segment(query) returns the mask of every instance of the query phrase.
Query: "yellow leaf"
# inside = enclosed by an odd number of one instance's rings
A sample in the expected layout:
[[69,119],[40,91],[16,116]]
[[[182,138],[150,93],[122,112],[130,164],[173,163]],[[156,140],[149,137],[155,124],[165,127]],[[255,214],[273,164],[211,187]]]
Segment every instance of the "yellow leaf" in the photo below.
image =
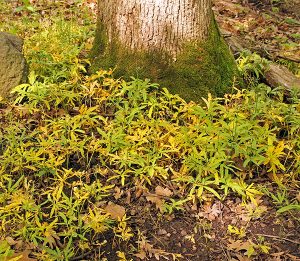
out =
[[32,252],[28,250],[26,250],[20,253],[15,254],[13,258],[8,261],[37,261],[37,259],[31,258],[30,259],[29,254]]

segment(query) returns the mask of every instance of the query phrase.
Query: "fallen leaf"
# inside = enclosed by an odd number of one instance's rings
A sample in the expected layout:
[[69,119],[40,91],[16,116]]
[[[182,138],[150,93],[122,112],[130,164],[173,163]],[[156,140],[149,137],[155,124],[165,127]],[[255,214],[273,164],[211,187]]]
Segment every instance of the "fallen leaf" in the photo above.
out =
[[127,196],[126,197],[125,203],[128,204],[130,204],[131,200],[131,193],[129,189],[126,193]]
[[247,257],[237,254],[236,255],[239,261],[249,261],[252,260]]
[[47,239],[44,243],[44,247],[46,244],[50,244],[49,245],[52,249],[54,245],[55,247],[56,245],[56,240],[59,240],[59,237],[53,229],[46,229],[45,233],[43,234],[45,234],[45,238]]
[[196,211],[198,210],[197,204],[195,203],[194,203],[191,208],[191,210]]
[[217,203],[216,203],[214,204],[213,204],[210,210],[210,214],[211,214],[216,217],[217,217],[222,213],[221,209],[221,205]]
[[243,244],[242,240],[237,240],[235,241],[230,239],[229,241],[231,242],[228,244],[227,245],[228,250],[238,250],[241,246]]
[[182,229],[184,230],[181,230],[180,234],[182,235],[180,236],[186,236],[187,234],[186,230]]
[[116,187],[114,188],[115,194],[114,192],[114,197],[116,200],[120,199],[123,193],[123,191],[120,191],[122,190],[118,187]]
[[168,197],[172,196],[173,193],[172,192],[170,189],[161,187],[162,186],[157,186],[155,189],[155,191],[156,195],[161,196]]
[[207,204],[203,206],[203,211],[199,211],[198,215],[201,217],[203,217],[211,221],[215,220],[222,212],[220,203],[216,203],[211,206],[211,204]]
[[25,250],[25,251],[18,253],[14,254],[12,259],[10,260],[25,261],[36,261],[38,260],[34,258],[30,258],[29,255],[32,252],[28,250]]
[[279,252],[270,254],[270,255],[275,257],[279,257],[285,254],[285,252],[283,251],[281,252]]
[[155,195],[149,195],[145,197],[147,198],[146,199],[150,202],[155,204],[156,206],[160,211],[161,212],[163,212],[163,207],[164,201],[162,199]]
[[116,219],[120,219],[125,215],[125,211],[126,212],[124,207],[113,203],[114,202],[109,202],[107,206],[106,205],[105,210],[109,215],[110,213],[111,218],[118,220]]
[[145,251],[142,250],[138,253],[133,255],[143,260],[146,258],[146,254]]
[[137,186],[135,192],[135,197],[138,198],[144,193],[144,188],[140,186]]
[[254,253],[255,253],[254,245],[251,241],[247,241],[243,242],[242,240],[237,240],[235,241],[230,239],[229,241],[232,242],[227,245],[227,249],[236,251],[247,250],[246,255],[250,256]]
[[167,233],[168,232],[164,229],[159,229],[157,233],[157,235],[161,236],[162,235],[166,235]]
[[300,202],[300,191],[296,197],[297,201]]
[[15,245],[17,242],[11,237],[6,237],[5,239],[7,243],[11,246]]
[[247,241],[242,244],[241,245],[238,249],[238,251],[243,250],[245,250],[250,251],[248,250],[253,248],[253,243],[249,241]]

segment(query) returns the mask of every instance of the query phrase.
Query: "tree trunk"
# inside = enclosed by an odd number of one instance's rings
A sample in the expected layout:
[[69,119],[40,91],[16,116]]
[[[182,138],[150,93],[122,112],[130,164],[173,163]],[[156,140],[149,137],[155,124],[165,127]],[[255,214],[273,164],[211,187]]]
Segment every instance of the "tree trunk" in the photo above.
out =
[[116,77],[122,76],[126,78],[130,76],[142,78],[148,78],[159,83],[164,87],[168,87],[171,92],[179,94],[187,100],[198,100],[209,92],[215,95],[222,95],[232,83],[236,70],[234,60],[228,48],[221,37],[215,22],[211,6],[211,0],[98,0],[98,23],[92,55],[94,59],[93,69],[106,68],[115,68]]

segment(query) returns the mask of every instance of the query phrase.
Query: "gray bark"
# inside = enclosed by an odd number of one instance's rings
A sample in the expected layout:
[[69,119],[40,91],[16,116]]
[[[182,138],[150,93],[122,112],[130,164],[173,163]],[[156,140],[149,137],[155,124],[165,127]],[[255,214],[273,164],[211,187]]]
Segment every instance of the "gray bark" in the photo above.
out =
[[290,90],[294,88],[300,90],[300,79],[298,78],[289,71],[286,67],[273,63],[271,63],[268,69],[265,73],[266,80],[268,84],[272,87],[276,88],[277,87],[283,87],[288,90]]
[[211,0],[100,0],[98,7],[100,21],[105,27],[109,42],[120,41],[123,47],[129,48],[132,50],[159,50],[167,53],[173,57],[181,50],[183,45],[188,41],[200,41],[205,39],[208,35],[209,27],[212,20]]
[[98,0],[98,25],[91,57],[93,58],[91,72],[102,68],[106,69],[114,68],[114,76],[129,80],[131,76],[142,78],[148,78],[164,87],[168,88],[171,93],[178,94],[186,100],[202,101],[201,97],[206,96],[209,91],[214,95],[223,95],[232,84],[233,79],[238,76],[236,64],[219,31],[213,16],[211,0]]

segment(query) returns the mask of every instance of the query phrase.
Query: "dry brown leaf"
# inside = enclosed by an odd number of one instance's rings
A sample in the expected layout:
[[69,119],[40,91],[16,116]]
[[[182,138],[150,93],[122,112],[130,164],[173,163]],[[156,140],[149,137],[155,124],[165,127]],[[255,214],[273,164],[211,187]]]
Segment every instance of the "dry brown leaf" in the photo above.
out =
[[245,256],[244,256],[237,254],[236,254],[239,261],[250,261],[251,259]]
[[105,210],[109,215],[110,213],[111,218],[115,219],[117,219],[115,220],[120,219],[124,216],[126,212],[124,207],[113,203],[114,202],[109,202],[107,206],[106,205]]
[[[24,243],[22,240],[14,240],[11,236],[10,238],[9,236],[5,238],[6,242],[11,246],[15,246],[14,247],[15,250],[24,249],[23,247]],[[28,246],[27,249],[29,249]]]
[[161,187],[162,186],[157,186],[155,189],[155,191],[156,195],[161,196],[168,197],[172,196],[173,193],[172,192],[170,189]]
[[238,251],[243,250],[247,250],[251,247],[253,247],[253,243],[249,242],[251,241],[247,241],[245,242],[239,247]]
[[297,201],[300,202],[300,191],[296,197]]
[[127,196],[126,197],[125,203],[128,204],[130,204],[131,200],[131,193],[129,189],[126,193]]
[[44,242],[44,246],[45,245],[48,243],[51,248],[54,248],[52,247],[57,245],[56,240],[59,240],[59,237],[53,229],[47,229],[45,232],[45,234],[47,241]]
[[163,207],[164,201],[156,195],[152,194],[147,196],[146,195],[146,199],[150,202],[155,204],[156,206],[160,211],[161,212],[163,212]]
[[157,233],[157,235],[161,236],[162,235],[166,235],[167,233],[168,232],[164,229],[159,229]]
[[243,243],[243,241],[241,240],[236,240],[236,241],[229,239],[230,243],[228,244],[227,245],[228,250],[238,250],[241,246]]
[[145,251],[142,250],[138,253],[133,255],[143,260],[146,259],[146,255]]
[[222,212],[220,203],[216,203],[212,205],[210,213],[211,214],[216,217],[218,217]]
[[18,261],[36,261],[38,260],[34,258],[30,258],[29,255],[32,252],[28,250],[25,250],[25,251],[18,253],[14,254],[13,257],[13,258],[17,258]]
[[114,192],[114,197],[116,200],[120,199],[123,194],[123,190],[122,192],[121,189],[119,187],[115,187],[114,189],[115,193]]
[[279,257],[285,254],[285,252],[283,251],[281,252],[279,252],[270,254],[270,255],[275,257]]
[[15,245],[17,242],[11,237],[6,237],[5,239],[7,243],[11,246]]
[[198,209],[197,202],[194,202],[192,206],[191,207],[192,212],[193,211],[197,211]]
[[237,240],[235,241],[230,239],[229,241],[231,242],[227,245],[227,248],[230,250],[240,251],[243,250],[247,250],[252,247],[253,247],[253,243],[251,241],[247,241],[243,242],[242,240]]
[[291,259],[289,260],[295,261],[299,261],[299,258],[298,257],[288,253],[286,255]]
[[140,186],[137,186],[135,190],[135,197],[138,198],[144,193],[144,188]]
[[[15,246],[14,244],[14,248],[15,250],[19,250],[24,249],[24,242],[21,240],[17,240]],[[25,247],[27,248],[25,249],[34,249],[34,247],[32,247],[30,245]]]
[[211,221],[215,220],[222,212],[220,203],[218,202],[212,205],[209,203],[205,204],[203,207],[203,211],[199,211],[199,214],[197,214],[201,217],[203,217]]
[[149,242],[148,243],[146,239],[143,239],[139,242],[140,244],[141,249],[147,252],[151,251],[153,248],[153,244],[152,246]]

